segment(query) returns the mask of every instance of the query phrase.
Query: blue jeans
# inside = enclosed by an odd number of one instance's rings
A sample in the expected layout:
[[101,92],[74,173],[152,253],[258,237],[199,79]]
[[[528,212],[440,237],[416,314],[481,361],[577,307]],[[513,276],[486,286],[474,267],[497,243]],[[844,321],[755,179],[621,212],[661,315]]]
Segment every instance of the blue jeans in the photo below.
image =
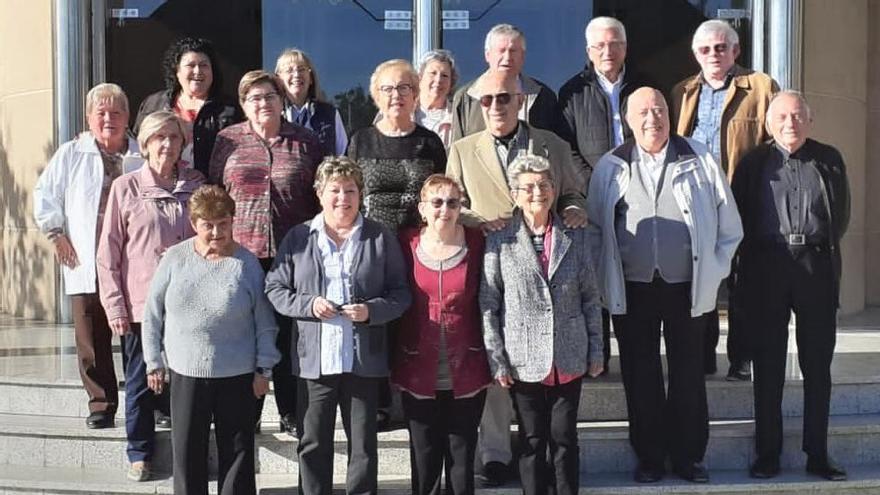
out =
[[128,444],[127,449],[127,455],[130,462],[145,461],[150,461],[153,454],[155,442],[155,424],[154,413],[156,409],[165,410],[162,404],[167,402],[168,386],[161,396],[156,396],[147,386],[146,367],[143,357],[140,323],[132,323],[130,330],[123,340],[124,344],[124,352],[127,358],[127,366],[125,372],[125,421]]

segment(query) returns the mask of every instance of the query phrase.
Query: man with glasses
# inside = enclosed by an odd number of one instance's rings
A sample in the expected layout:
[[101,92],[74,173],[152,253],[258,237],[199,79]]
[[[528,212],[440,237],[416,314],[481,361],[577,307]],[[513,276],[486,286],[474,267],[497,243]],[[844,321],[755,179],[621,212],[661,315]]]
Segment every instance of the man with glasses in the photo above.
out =
[[[559,97],[563,120],[563,137],[568,140],[572,148],[572,157],[575,168],[581,172],[588,183],[593,168],[603,154],[617,146],[633,134],[624,121],[626,97],[637,88],[647,84],[632,68],[624,66],[627,50],[627,41],[625,28],[621,22],[611,17],[596,17],[589,22],[585,30],[586,46],[588,61],[585,68],[566,82],[560,89]],[[610,356],[610,318],[607,311],[603,311],[604,374],[608,372]]]
[[[736,166],[745,153],[769,138],[763,126],[771,96],[780,89],[768,75],[741,67],[734,62],[740,53],[738,33],[726,22],[721,20],[709,20],[700,25],[693,36],[692,49],[701,72],[677,84],[672,93],[672,121],[677,127],[677,134],[691,137],[707,146],[714,159],[726,173],[728,181],[732,181]],[[729,380],[747,380],[751,378],[748,347],[744,337],[743,320],[739,295],[732,288],[729,299],[727,352],[730,365],[727,376]],[[712,374],[716,372],[716,348],[719,338],[718,313],[716,309],[708,318],[706,345],[704,352],[705,373]]]
[[840,241],[847,228],[850,214],[850,195],[843,158],[835,148],[809,139],[812,123],[811,111],[802,95],[793,91],[782,91],[770,101],[766,126],[773,137],[772,141],[759,145],[743,158],[733,182],[733,192],[742,218],[745,235],[736,266],[744,292],[750,332],[756,336],[753,343],[755,372],[754,390],[757,458],[750,471],[752,478],[771,478],[779,474],[783,438],[781,410],[785,375],[789,320],[793,310],[796,314],[796,335],[799,361],[804,377],[803,449],[807,456],[806,472],[835,481],[846,480],[846,472],[831,461],[826,450],[831,388],[830,370],[836,339],[836,325],[841,269]]
[[[646,86],[630,94],[625,118],[635,137],[602,157],[596,165],[587,196],[589,227],[602,304],[611,312],[620,351],[620,362],[627,405],[630,441],[639,462],[634,477],[637,482],[655,482],[663,478],[667,455],[677,476],[693,482],[708,482],[708,474],[702,463],[708,441],[709,424],[703,361],[693,358],[702,350],[706,315],[715,305],[718,286],[729,270],[730,261],[742,236],[740,220],[727,182],[705,146],[695,140],[670,134],[668,107],[660,91]],[[669,382],[665,391],[660,351],[661,322],[665,341]]]
[[[487,230],[497,230],[504,227],[514,208],[506,170],[519,154],[537,155],[548,159],[557,181],[556,188],[558,192],[554,210],[560,212],[565,225],[571,229],[586,226],[583,181],[572,165],[570,148],[566,142],[551,132],[536,128],[519,119],[519,112],[526,99],[515,75],[501,72],[490,72],[481,77],[472,91],[480,107],[484,130],[454,142],[450,149],[446,173],[462,185],[470,202],[469,207],[462,210],[461,217],[463,223],[471,226],[480,225]],[[495,384],[489,388],[480,429],[479,455],[483,468],[477,479],[485,486],[497,486],[505,482],[512,457],[509,428],[513,414],[508,391]]]
[[488,68],[480,77],[457,90],[453,99],[452,142],[485,129],[479,102],[479,92],[476,88],[481,78],[495,72],[512,75],[518,80],[525,103],[519,110],[519,118],[533,126],[559,133],[561,125],[561,118],[555,93],[543,83],[522,73],[526,51],[526,37],[516,26],[508,24],[497,24],[487,34],[485,40],[484,53]]

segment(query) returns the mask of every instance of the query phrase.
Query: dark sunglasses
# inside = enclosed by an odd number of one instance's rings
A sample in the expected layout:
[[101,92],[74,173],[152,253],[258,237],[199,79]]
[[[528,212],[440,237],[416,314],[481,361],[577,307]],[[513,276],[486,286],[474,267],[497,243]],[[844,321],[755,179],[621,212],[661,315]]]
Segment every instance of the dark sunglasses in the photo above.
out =
[[437,209],[441,208],[445,204],[448,209],[458,209],[461,204],[461,200],[458,198],[449,198],[445,199],[441,198],[433,198],[427,202],[434,208]]
[[510,103],[514,95],[510,93],[500,93],[492,95],[493,94],[482,95],[479,100],[481,106],[487,108],[491,106],[494,99],[500,105],[506,105]]
[[708,55],[712,50],[717,54],[722,54],[728,51],[728,45],[725,43],[719,43],[721,44],[716,44],[712,46],[701,46],[696,49],[702,55]]

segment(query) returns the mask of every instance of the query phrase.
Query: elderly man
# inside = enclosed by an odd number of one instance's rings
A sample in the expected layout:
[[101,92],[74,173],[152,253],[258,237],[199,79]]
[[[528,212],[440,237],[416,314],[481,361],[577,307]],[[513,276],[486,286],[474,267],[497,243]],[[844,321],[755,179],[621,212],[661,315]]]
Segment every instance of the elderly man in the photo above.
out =
[[488,68],[486,72],[475,80],[461,87],[454,95],[453,106],[452,142],[485,129],[479,102],[480,95],[476,88],[481,78],[494,72],[511,75],[517,78],[525,99],[525,104],[519,110],[519,118],[533,126],[555,132],[559,131],[561,126],[561,118],[556,97],[553,91],[543,83],[521,73],[525,62],[526,46],[526,36],[517,28],[509,24],[497,24],[487,34],[485,40],[484,53]]
[[835,148],[809,139],[812,122],[811,111],[802,95],[792,90],[776,94],[770,104],[766,126],[774,138],[771,142],[760,145],[744,157],[734,178],[733,189],[743,223],[745,234],[737,265],[738,281],[743,287],[754,356],[755,376],[754,388],[757,459],[750,472],[756,479],[777,476],[782,445],[782,400],[790,314],[795,311],[798,355],[804,379],[803,451],[808,454],[807,471],[831,480],[844,480],[847,474],[828,458],[827,437],[831,383],[830,370],[836,338],[836,318],[841,270],[840,241],[848,226],[851,199],[842,156]]
[[[761,126],[765,119],[770,98],[778,90],[778,86],[768,75],[743,68],[735,63],[740,51],[738,34],[727,22],[719,20],[709,20],[700,25],[693,36],[692,50],[701,69],[700,73],[677,84],[673,90],[673,123],[677,123],[677,134],[691,137],[707,146],[713,157],[726,173],[729,181],[734,175],[735,168],[745,153],[770,137]],[[730,366],[727,375],[730,380],[750,380],[748,347],[743,336],[743,320],[739,295],[731,291],[729,302],[727,353]],[[719,338],[718,312],[713,310],[708,319],[706,346],[704,352],[706,373],[713,373],[717,370],[715,351]]]
[[[659,91],[647,87],[636,90],[629,98],[625,119],[634,133],[635,141],[628,141],[602,157],[595,168],[586,200],[602,302],[611,312],[620,349],[621,368],[628,408],[630,440],[639,461],[634,478],[639,482],[653,482],[662,478],[667,453],[678,476],[694,482],[708,482],[708,474],[701,464],[708,440],[708,416],[702,360],[692,358],[702,350],[706,313],[714,309],[718,285],[728,273],[732,256],[742,236],[741,225],[727,181],[706,148],[694,140],[671,135],[667,104]],[[660,353],[661,321],[665,340],[670,388],[665,392]]]
[[[591,20],[585,29],[587,64],[584,70],[572,77],[560,88],[559,98],[563,119],[563,135],[569,142],[572,148],[573,164],[582,174],[588,182],[593,168],[604,153],[623,143],[624,139],[633,136],[624,121],[625,100],[632,91],[645,84],[630,66],[628,71],[624,65],[627,46],[626,32],[622,22],[610,17],[596,17]],[[603,311],[604,374],[608,372],[610,356],[610,317],[607,311]]]
[[[535,128],[517,118],[525,99],[514,75],[492,72],[481,78],[474,90],[481,108],[485,129],[475,134],[455,142],[450,149],[446,173],[463,185],[470,202],[469,207],[461,212],[462,221],[468,225],[480,225],[489,230],[496,230],[504,226],[514,207],[508,184],[507,168],[517,155],[524,153],[542,156],[550,161],[553,176],[557,178],[556,188],[558,192],[555,208],[560,212],[567,227],[582,227],[586,225],[584,198],[584,184],[571,163],[571,154],[568,144],[551,132]],[[512,415],[509,394],[496,384],[489,389],[480,430],[480,456],[483,466],[479,479],[484,486],[496,486],[504,483],[508,465],[512,458],[509,430]]]

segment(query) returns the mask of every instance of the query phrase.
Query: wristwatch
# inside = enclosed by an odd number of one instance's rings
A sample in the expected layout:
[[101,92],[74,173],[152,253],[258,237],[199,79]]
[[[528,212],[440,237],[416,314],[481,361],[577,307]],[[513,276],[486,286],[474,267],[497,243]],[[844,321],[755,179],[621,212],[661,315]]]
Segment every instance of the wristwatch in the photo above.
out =
[[273,373],[271,368],[269,368],[257,367],[255,371],[258,374],[262,376],[267,379],[271,379]]

